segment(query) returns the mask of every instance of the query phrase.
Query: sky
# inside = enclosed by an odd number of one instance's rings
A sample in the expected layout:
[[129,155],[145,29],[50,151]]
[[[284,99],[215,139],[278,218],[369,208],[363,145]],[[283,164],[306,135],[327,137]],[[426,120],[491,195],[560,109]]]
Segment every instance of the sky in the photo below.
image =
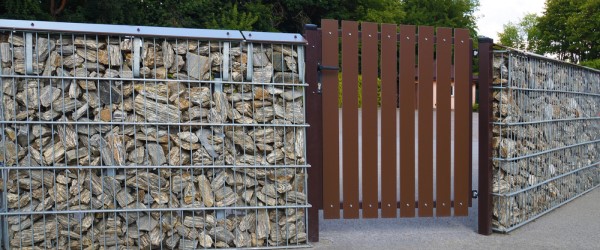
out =
[[510,21],[514,23],[518,22],[526,13],[536,13],[540,16],[544,10],[544,6],[545,0],[480,0],[480,5],[479,10],[474,14],[478,18],[477,22],[478,30],[478,35],[486,36],[494,39],[495,42],[498,41],[497,33],[503,31],[503,25]]

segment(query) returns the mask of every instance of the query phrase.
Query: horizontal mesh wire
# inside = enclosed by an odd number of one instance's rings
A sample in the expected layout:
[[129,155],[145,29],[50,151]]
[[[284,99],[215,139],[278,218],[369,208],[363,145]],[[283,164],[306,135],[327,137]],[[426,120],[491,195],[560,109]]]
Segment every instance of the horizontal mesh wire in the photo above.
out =
[[3,248],[10,249],[186,249],[236,247],[294,247],[307,245],[307,228],[306,161],[303,65],[303,49],[301,45],[148,37],[119,36],[0,30],[0,54],[2,69],[0,83],[2,88],[0,160],[3,164],[0,185],[0,194]]
[[512,50],[494,51],[493,60],[493,127],[492,131],[493,187],[493,230],[501,232],[508,232],[597,187],[600,183],[600,72],[542,57]]

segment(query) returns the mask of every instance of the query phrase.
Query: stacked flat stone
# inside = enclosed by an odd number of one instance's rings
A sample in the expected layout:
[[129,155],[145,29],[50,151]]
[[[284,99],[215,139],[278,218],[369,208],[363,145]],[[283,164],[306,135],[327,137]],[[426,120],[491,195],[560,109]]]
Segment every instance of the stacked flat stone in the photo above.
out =
[[600,159],[600,114],[600,73],[576,66],[530,56],[514,51],[503,53],[495,53],[493,60],[493,119],[494,123],[492,143],[493,149],[493,190],[494,196],[493,225],[496,230],[505,230],[516,226],[599,184],[600,170],[597,164]]
[[[7,170],[0,180],[0,190],[7,203],[7,211],[22,214],[7,217],[9,243],[12,248],[33,249],[51,248],[56,249],[191,249],[207,247],[248,247],[296,245],[306,243],[305,208],[300,207],[307,204],[305,183],[306,177],[305,158],[303,88],[299,79],[297,46],[274,44],[254,44],[251,54],[246,43],[232,42],[227,53],[223,42],[173,39],[145,39],[141,46],[139,76],[133,77],[134,41],[127,37],[119,37],[40,34],[33,38],[33,77],[10,77],[27,75],[25,40],[20,33],[0,33],[2,105],[0,114],[3,124],[0,145],[0,161],[6,166],[24,168]],[[253,67],[249,75],[247,67],[251,59]],[[214,86],[219,79],[223,80],[221,88]],[[27,213],[47,211],[47,215]],[[230,71],[224,73],[226,63]]]

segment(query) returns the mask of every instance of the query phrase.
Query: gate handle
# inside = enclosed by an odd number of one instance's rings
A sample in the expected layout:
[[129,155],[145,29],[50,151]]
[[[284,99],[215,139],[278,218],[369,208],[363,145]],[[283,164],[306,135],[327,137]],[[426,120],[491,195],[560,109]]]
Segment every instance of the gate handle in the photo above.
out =
[[317,69],[318,71],[327,70],[339,70],[339,67],[337,66],[324,66],[319,63]]
[[322,86],[321,82],[322,76],[322,71],[325,70],[339,70],[339,67],[335,66],[324,66],[320,63],[317,64],[318,80],[317,90],[316,92],[317,94],[321,94],[322,92]]

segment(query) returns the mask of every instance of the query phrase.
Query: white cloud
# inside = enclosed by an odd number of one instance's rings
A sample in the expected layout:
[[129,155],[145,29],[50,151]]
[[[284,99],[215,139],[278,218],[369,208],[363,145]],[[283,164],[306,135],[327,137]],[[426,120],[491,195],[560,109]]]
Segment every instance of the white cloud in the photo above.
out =
[[502,31],[503,25],[509,22],[518,22],[526,13],[536,13],[540,16],[544,10],[544,6],[545,0],[480,0],[480,5],[479,9],[475,14],[478,18],[477,22],[478,30],[478,35],[486,36],[494,39],[495,43],[498,39],[497,33]]

